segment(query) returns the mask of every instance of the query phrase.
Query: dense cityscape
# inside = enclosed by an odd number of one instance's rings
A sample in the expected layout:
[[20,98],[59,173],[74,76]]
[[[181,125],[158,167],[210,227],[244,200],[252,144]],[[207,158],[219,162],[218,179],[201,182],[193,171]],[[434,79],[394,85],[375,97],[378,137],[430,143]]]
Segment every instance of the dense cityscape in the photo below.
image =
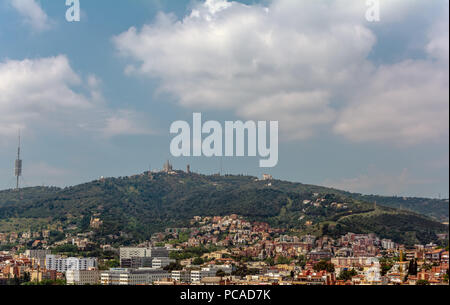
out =
[[[311,235],[297,236],[288,233],[286,229],[271,228],[267,223],[247,221],[238,215],[206,217],[197,216],[190,220],[190,226],[183,228],[169,228],[152,236],[151,240],[138,245],[115,248],[108,244],[97,245],[90,237],[93,232],[81,233],[73,236],[59,232],[64,238],[50,245],[52,235],[56,233],[45,230],[40,232],[0,233],[0,242],[4,250],[6,244],[16,244],[11,249],[0,252],[0,284],[7,285],[448,285],[448,272],[449,266],[448,247],[430,244],[407,247],[387,239],[381,239],[374,234],[360,234],[348,233],[335,240],[325,235],[319,238]],[[92,218],[89,226],[94,230],[102,226],[102,219]],[[100,253],[95,257],[71,256],[75,253]],[[445,245],[448,234],[439,235]],[[88,251],[97,247],[97,252]]]

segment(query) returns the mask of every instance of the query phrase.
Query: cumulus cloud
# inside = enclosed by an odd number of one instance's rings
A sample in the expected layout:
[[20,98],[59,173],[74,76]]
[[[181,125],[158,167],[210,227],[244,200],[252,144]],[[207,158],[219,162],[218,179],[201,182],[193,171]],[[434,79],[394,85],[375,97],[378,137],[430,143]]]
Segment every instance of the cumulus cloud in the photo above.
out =
[[0,112],[2,117],[0,121],[0,136],[7,137],[15,135],[18,129],[26,129],[45,128],[67,132],[75,132],[81,129],[100,133],[106,136],[113,136],[117,134],[125,134],[144,133],[147,129],[141,127],[137,129],[134,117],[138,117],[131,110],[123,111],[116,111],[108,108],[101,93],[100,88],[101,81],[92,74],[84,79],[74,72],[66,56],[60,55],[53,57],[18,60],[7,60],[0,63]]
[[[257,119],[261,118],[280,119],[280,127],[286,129],[291,138],[302,138],[313,133],[313,126],[332,122],[334,115],[329,103],[332,89],[346,86],[354,76],[364,72],[364,67],[369,65],[364,60],[375,42],[375,36],[359,23],[347,22],[337,13],[332,15],[334,22],[326,20],[330,12],[343,9],[341,3],[315,5],[307,1],[278,1],[267,7],[257,5],[249,6],[235,2],[209,0],[193,9],[190,15],[178,22],[172,15],[160,14],[156,22],[139,30],[133,27],[114,38],[115,45],[121,53],[136,60],[136,64],[126,70],[162,79],[162,89],[175,95],[183,106],[191,107],[231,109],[246,118]],[[317,103],[313,105],[304,99],[311,95]],[[313,21],[312,14],[316,18],[322,22]]]
[[[399,141],[403,143],[416,143],[445,136],[444,124],[448,124],[448,93],[448,80],[444,76],[449,67],[440,63],[448,51],[448,40],[439,28],[430,33],[429,44],[423,47],[429,55],[429,59],[411,60],[378,67],[368,59],[377,39],[370,24],[365,20],[365,2],[350,6],[347,1],[300,1],[284,0],[272,1],[268,6],[244,4],[222,0],[208,0],[195,6],[189,14],[179,21],[173,15],[161,13],[155,22],[138,29],[134,27],[114,37],[113,41],[119,53],[133,61],[126,69],[128,74],[142,75],[160,80],[162,89],[176,97],[182,106],[194,109],[227,109],[246,119],[279,120],[284,136],[291,139],[302,139],[313,135],[323,127],[353,141]],[[402,22],[411,11],[420,9],[422,5],[417,1],[394,1],[382,1],[382,22]],[[441,23],[448,26],[448,15]]]
[[46,30],[50,28],[50,21],[47,15],[38,2],[34,0],[11,0],[10,2],[13,8],[17,10],[21,16],[23,16],[25,22],[31,26],[35,31],[42,31]]
[[442,14],[438,20],[434,24],[431,28],[428,34],[429,42],[426,47],[426,51],[427,51],[431,58],[438,60],[440,64],[448,66],[449,60],[449,5],[447,1]]
[[448,70],[442,68],[437,64],[425,61],[414,61],[411,60],[388,66],[381,66],[370,79],[369,83],[353,98],[351,103],[342,110],[334,128],[335,132],[355,141],[371,141],[388,140],[405,144],[414,144],[430,140],[439,140],[448,135],[449,108],[448,97]]
[[378,66],[355,95],[349,98],[350,102],[341,112],[334,127],[335,132],[355,141],[389,140],[403,144],[415,144],[431,140],[436,141],[448,138],[449,110],[449,74],[448,57],[449,51],[448,10],[431,26],[428,37],[429,41],[424,48],[428,58],[420,60],[405,60],[399,63]]
[[267,120],[271,120],[276,117],[288,131],[285,135],[287,139],[304,139],[313,135],[313,129],[332,122],[335,116],[335,111],[328,106],[329,94],[326,92],[314,91],[312,92],[279,93],[273,96],[263,97],[249,104],[245,104],[237,110],[237,114],[243,117],[250,118],[257,118]]

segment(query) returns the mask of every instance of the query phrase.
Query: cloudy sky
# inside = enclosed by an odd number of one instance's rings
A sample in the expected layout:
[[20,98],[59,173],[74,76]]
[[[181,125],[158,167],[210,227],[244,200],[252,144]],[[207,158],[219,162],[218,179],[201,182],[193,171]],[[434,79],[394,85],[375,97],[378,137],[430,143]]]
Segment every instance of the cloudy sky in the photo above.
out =
[[24,164],[23,181],[24,186],[45,185],[66,186],[88,181],[103,176],[124,176],[159,168],[170,155],[170,124],[177,120],[192,121],[192,112],[202,112],[205,120],[278,120],[280,126],[279,165],[272,169],[259,169],[259,158],[170,158],[176,168],[184,168],[188,162],[193,170],[203,173],[218,173],[222,162],[224,172],[258,175],[267,172],[278,178],[372,194],[448,197],[449,171],[449,21],[447,0],[380,0],[380,22],[368,22],[366,1],[331,0],[195,1],[132,0],[128,1],[81,0],[81,22],[68,23],[65,18],[67,8],[64,0],[0,0],[0,190],[14,186],[13,166],[16,150],[18,129],[22,131]]

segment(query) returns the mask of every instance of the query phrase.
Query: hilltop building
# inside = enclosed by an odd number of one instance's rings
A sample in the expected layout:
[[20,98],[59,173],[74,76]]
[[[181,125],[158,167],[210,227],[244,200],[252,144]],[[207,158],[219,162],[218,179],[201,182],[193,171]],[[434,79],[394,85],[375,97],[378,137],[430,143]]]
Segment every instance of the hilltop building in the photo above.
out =
[[169,173],[173,172],[173,168],[171,163],[170,163],[168,159],[167,161],[164,165],[163,168],[163,172],[168,173]]
[[263,180],[268,181],[269,180],[273,180],[273,179],[272,175],[267,174],[263,174]]

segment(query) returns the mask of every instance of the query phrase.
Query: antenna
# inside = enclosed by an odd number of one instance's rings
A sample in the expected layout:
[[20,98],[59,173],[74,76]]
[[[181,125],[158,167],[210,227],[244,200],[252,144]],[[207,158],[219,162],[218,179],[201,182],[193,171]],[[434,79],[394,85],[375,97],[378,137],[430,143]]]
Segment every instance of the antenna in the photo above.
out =
[[21,141],[20,130],[19,128],[18,139],[18,145],[17,154],[17,158],[15,161],[15,167],[16,185],[16,190],[19,190],[19,179],[22,174],[22,161],[20,158],[20,147]]

